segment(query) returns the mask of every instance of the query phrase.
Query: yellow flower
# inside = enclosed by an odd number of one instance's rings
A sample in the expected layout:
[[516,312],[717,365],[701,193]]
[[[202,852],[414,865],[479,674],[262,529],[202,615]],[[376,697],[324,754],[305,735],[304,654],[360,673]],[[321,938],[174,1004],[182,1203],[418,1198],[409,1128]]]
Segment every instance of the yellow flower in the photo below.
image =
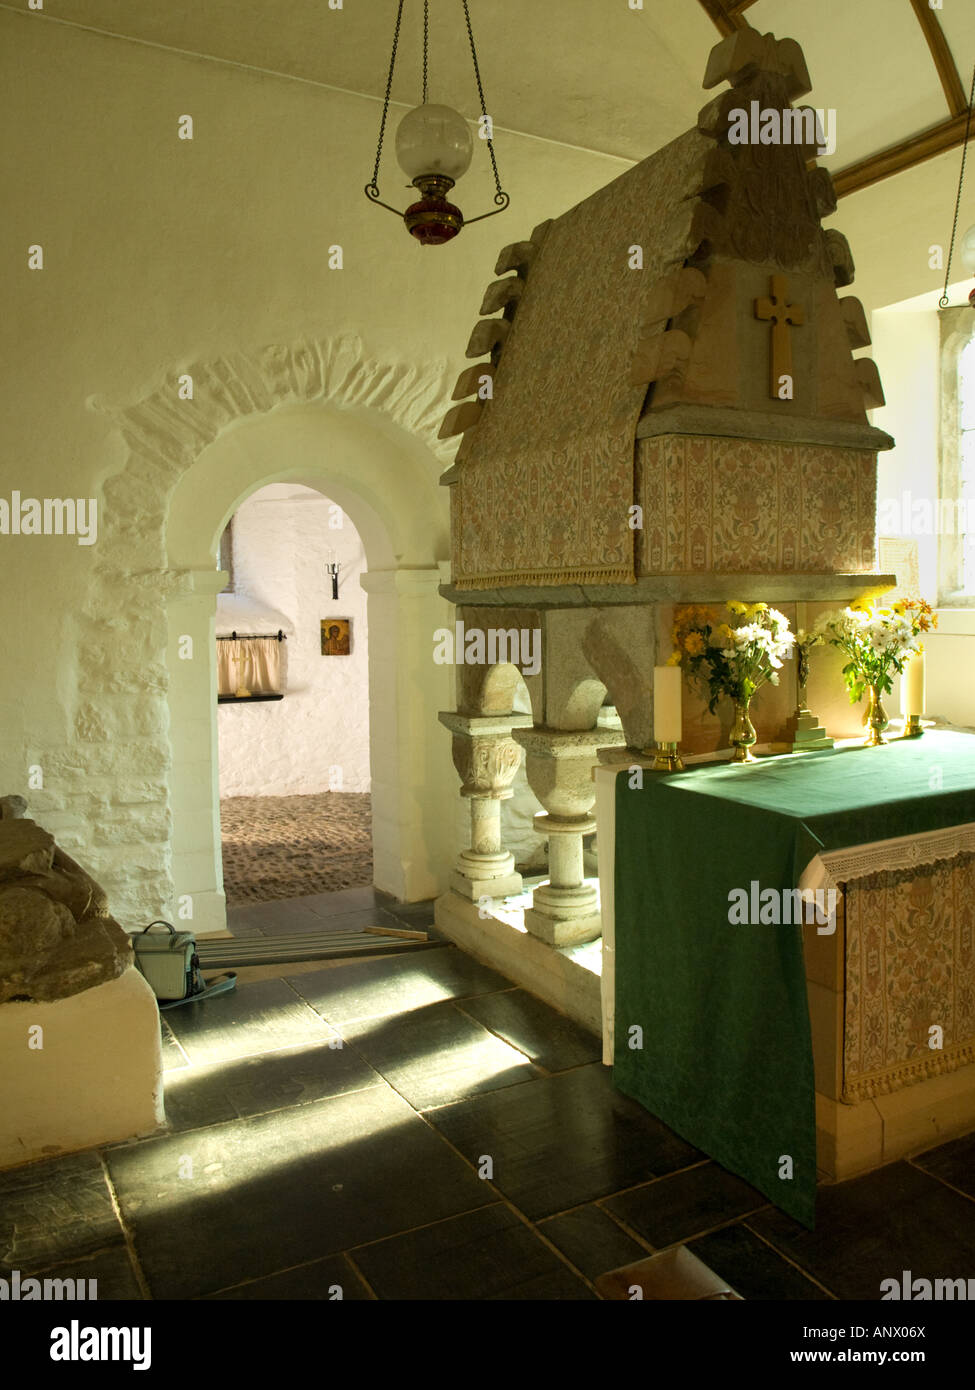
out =
[[679,650],[675,650],[669,658],[666,664],[669,666],[678,666],[681,662],[681,653]]
[[756,616],[760,613],[768,611],[768,605],[762,602],[751,605],[747,610],[747,617],[752,618]]
[[739,601],[734,600],[727,602],[726,606],[728,610],[737,616],[743,616],[747,611],[747,605]]
[[733,629],[727,624],[721,624],[717,630],[720,635],[730,638],[733,636]]
[[696,656],[702,655],[705,649],[705,644],[703,636],[698,632],[692,632],[687,637],[684,644],[686,650],[689,655]]
[[903,599],[894,603],[892,607],[892,611],[897,614],[902,615],[906,612],[907,604]]

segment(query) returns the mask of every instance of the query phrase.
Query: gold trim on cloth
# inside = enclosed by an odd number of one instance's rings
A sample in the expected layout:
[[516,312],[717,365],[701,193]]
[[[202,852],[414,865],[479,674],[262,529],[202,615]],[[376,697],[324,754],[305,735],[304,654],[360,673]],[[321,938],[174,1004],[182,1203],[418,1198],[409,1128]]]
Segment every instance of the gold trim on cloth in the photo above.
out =
[[557,571],[530,570],[517,573],[480,575],[453,580],[454,587],[459,590],[488,589],[503,586],[540,586],[606,584],[635,584],[636,579],[631,568],[609,568],[584,571],[561,570]]

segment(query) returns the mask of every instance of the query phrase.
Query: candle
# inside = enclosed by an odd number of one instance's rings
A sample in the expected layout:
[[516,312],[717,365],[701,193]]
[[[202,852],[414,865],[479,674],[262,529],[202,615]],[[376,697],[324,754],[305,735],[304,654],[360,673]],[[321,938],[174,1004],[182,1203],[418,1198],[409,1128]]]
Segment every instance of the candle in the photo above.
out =
[[682,736],[682,672],[678,666],[658,666],[654,668],[653,707],[653,718],[654,738],[657,743],[679,743]]
[[906,667],[901,680],[901,711],[904,716],[923,714],[925,707],[925,669],[923,653],[919,652],[911,658]]

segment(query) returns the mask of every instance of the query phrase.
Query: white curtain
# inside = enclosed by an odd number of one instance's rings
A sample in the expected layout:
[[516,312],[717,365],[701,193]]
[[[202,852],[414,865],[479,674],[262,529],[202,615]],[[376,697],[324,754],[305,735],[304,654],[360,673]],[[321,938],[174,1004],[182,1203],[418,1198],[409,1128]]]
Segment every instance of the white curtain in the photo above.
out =
[[218,669],[218,694],[244,696],[255,694],[281,693],[280,668],[280,644],[277,638],[246,638],[242,639],[217,640]]

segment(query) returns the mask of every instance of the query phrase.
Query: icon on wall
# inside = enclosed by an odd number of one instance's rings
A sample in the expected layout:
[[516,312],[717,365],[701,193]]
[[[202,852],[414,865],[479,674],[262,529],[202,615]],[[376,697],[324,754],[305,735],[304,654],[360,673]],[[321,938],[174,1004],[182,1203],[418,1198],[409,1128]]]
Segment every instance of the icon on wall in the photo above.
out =
[[323,655],[346,656],[351,655],[351,628],[352,620],[343,618],[331,618],[321,620],[321,651]]

